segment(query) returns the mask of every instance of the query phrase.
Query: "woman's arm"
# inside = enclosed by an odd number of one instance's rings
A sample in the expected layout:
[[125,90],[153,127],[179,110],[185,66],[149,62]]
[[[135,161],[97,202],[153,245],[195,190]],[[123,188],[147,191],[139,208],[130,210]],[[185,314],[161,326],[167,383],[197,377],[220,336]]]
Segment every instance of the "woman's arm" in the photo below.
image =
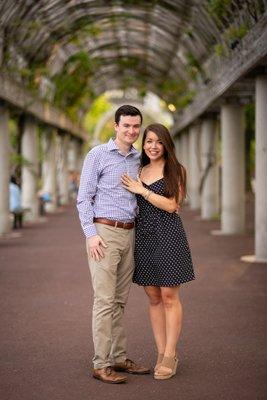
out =
[[140,179],[136,181],[126,174],[122,175],[122,181],[123,187],[133,193],[142,195],[149,202],[156,207],[170,213],[176,212],[180,208],[175,198],[168,198],[164,196],[155,193],[144,187]]

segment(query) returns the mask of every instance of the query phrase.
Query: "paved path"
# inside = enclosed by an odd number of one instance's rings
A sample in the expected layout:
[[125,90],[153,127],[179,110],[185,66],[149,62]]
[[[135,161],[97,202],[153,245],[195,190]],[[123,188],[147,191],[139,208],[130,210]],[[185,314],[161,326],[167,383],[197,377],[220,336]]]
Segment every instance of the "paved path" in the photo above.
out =
[[[106,385],[90,377],[92,350],[90,326],[92,296],[82,235],[75,209],[70,207],[48,218],[48,222],[25,226],[19,239],[0,239],[0,307],[1,317],[0,336],[1,342],[0,355],[1,371],[0,400],[96,400],[101,399],[118,400],[218,400],[255,400],[266,399],[267,393],[264,378],[266,367],[266,356],[264,356],[264,320],[266,313],[266,297],[263,292],[266,287],[267,265],[246,264],[239,261],[240,255],[252,253],[253,243],[249,235],[222,237],[214,237],[209,235],[210,229],[218,229],[218,222],[202,222],[197,219],[197,214],[187,210],[182,213],[191,246],[198,280],[182,287],[182,296],[184,307],[184,323],[180,346],[180,356],[181,362],[177,376],[168,381],[156,381],[150,376],[129,376],[129,382],[124,385]],[[153,366],[156,357],[147,312],[147,302],[142,289],[133,285],[125,317],[129,339],[129,357],[144,364]]]

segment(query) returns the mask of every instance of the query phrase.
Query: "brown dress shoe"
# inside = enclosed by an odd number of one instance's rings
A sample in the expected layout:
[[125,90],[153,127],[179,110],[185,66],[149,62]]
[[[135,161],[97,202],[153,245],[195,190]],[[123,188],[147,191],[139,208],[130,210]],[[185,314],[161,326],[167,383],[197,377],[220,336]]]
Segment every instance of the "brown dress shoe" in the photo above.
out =
[[125,361],[121,363],[117,363],[111,367],[116,371],[125,372],[133,374],[137,374],[141,375],[148,374],[150,373],[150,369],[142,366],[140,366],[135,363],[131,360],[130,359],[126,359]]
[[105,383],[117,384],[121,383],[125,383],[127,380],[128,379],[124,376],[118,374],[114,371],[112,367],[109,366],[101,369],[94,369],[93,372],[93,377],[96,379],[100,380]]

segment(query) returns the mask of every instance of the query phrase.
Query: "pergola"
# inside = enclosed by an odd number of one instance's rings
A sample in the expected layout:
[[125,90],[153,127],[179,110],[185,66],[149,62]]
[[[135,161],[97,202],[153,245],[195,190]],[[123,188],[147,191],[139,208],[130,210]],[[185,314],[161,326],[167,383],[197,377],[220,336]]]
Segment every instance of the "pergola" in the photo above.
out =
[[[50,77],[60,72],[71,57],[81,51],[89,55],[92,66],[90,73],[90,85],[94,94],[98,95],[108,90],[128,87],[132,85],[151,91],[168,100],[174,100],[177,95],[184,94],[189,88],[193,90],[197,83],[207,85],[214,75],[214,69],[220,70],[226,59],[215,57],[215,50],[229,56],[231,51],[250,30],[257,25],[266,10],[264,0],[233,1],[227,0],[189,0],[161,1],[157,0],[139,1],[130,0],[126,1],[115,0],[97,1],[64,0],[46,1],[22,1],[8,0],[0,2],[0,64],[12,69],[18,80],[23,80],[19,75],[19,69],[43,65],[48,67]],[[14,64],[18,67],[15,71]]]
[[[48,133],[46,146],[50,149],[46,161],[47,174],[46,187],[51,193],[56,193],[53,136],[59,134],[65,158],[70,139],[77,145],[86,139],[86,134],[78,123],[95,97],[109,90],[135,87],[141,96],[147,91],[151,91],[173,106],[175,122],[172,132],[177,143],[177,153],[189,172],[189,203],[192,208],[201,208],[202,219],[210,218],[219,211],[219,189],[218,166],[216,159],[216,143],[220,124],[222,145],[221,234],[233,234],[243,232],[245,227],[244,128],[244,103],[256,101],[256,260],[267,260],[267,184],[266,180],[267,160],[264,150],[267,145],[267,123],[266,116],[267,90],[266,69],[267,57],[266,0],[126,0],[46,0],[32,1],[0,0],[0,128],[1,132],[0,153],[0,201],[0,229],[2,233],[8,231],[8,200],[6,195],[9,175],[8,158],[8,121],[10,113],[14,108],[25,115],[25,120],[22,151],[32,165],[36,165],[36,128],[39,123],[44,124]],[[25,165],[22,175],[22,192],[25,205],[33,210],[32,219],[37,217],[35,176]],[[62,82],[76,82],[80,76],[79,94],[62,88]],[[67,180],[66,165],[63,161],[62,198],[66,200]],[[68,112],[69,108],[75,109],[74,119],[70,119]]]
[[[200,63],[204,62],[208,57],[210,48],[220,39],[220,33],[229,23],[227,17],[223,23],[215,20],[207,9],[207,1],[120,1],[116,0],[108,1],[66,1],[62,0],[52,1],[28,1],[20,2],[9,0],[2,2],[1,19],[3,41],[12,44],[14,59],[23,59],[25,63],[40,63],[49,61],[50,67],[54,73],[58,72],[63,66],[67,59],[81,48],[88,53],[98,68],[93,71],[92,85],[95,92],[100,94],[110,89],[121,88],[124,79],[132,78],[135,85],[145,84],[153,92],[163,95],[160,85],[166,79],[187,79],[187,58],[189,54]],[[234,2],[233,10],[238,13],[239,2]]]

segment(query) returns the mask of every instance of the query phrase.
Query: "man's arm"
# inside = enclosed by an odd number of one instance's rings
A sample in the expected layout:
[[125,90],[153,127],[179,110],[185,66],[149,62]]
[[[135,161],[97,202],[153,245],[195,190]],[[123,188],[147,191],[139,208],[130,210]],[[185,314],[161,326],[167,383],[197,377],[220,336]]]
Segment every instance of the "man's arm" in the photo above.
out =
[[82,228],[86,237],[86,241],[88,254],[92,257],[97,260],[104,256],[101,246],[106,247],[106,246],[101,237],[97,233],[93,220],[94,215],[93,208],[94,196],[95,198],[100,173],[99,172],[99,158],[95,152],[91,150],[87,155],[84,162],[81,176],[80,183],[77,200],[77,206],[81,223]]

